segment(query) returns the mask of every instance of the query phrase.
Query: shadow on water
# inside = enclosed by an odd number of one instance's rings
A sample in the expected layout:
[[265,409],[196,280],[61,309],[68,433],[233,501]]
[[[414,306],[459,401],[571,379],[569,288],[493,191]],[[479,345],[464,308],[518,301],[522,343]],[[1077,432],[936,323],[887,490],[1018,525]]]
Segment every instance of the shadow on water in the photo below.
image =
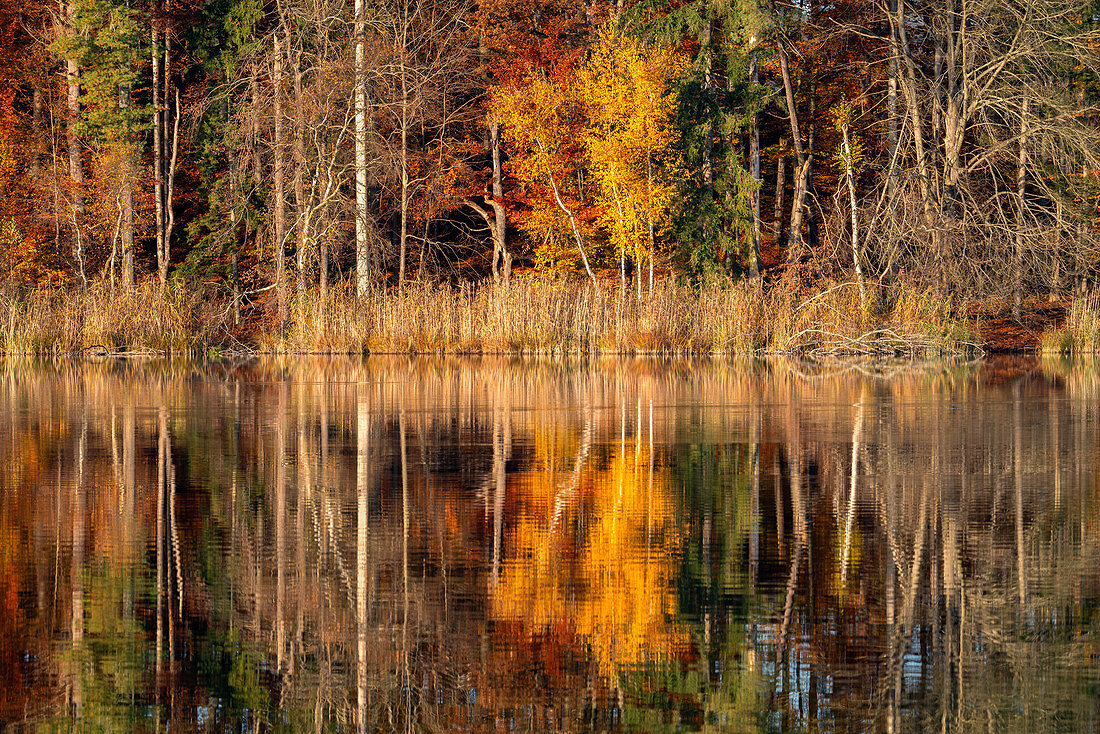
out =
[[0,376],[0,724],[38,728],[424,731],[1096,731],[1100,726],[1100,495],[1097,490],[1100,368],[1038,360],[931,366],[670,360],[375,359],[364,361],[315,358],[227,363],[148,362],[6,363]]

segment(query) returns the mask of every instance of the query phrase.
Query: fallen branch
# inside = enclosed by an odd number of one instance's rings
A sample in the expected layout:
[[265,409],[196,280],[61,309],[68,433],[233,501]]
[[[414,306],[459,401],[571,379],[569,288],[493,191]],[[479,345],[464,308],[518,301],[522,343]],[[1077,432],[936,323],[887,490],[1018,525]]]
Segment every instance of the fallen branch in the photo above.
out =
[[850,337],[811,326],[789,337],[781,348],[773,351],[780,354],[800,353],[816,359],[839,356],[860,356],[883,357],[913,356],[931,353],[950,356],[964,356],[983,352],[981,345],[970,342],[958,342],[920,332],[900,331],[890,327],[884,327],[872,330],[855,337]]
[[86,346],[74,352],[69,353],[63,356],[107,357],[114,358],[153,357],[162,357],[167,355],[166,350],[160,350],[148,347],[133,349],[112,349],[100,344]]

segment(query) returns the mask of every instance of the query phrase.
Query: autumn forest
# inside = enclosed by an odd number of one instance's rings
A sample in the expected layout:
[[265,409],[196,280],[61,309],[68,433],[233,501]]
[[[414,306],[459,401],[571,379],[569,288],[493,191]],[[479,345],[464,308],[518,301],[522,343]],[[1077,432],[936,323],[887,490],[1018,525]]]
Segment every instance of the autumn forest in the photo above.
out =
[[1100,335],[1100,311],[1090,298],[1100,259],[1100,5],[1093,0],[614,0],[60,0],[0,0],[0,297],[3,351],[182,350],[213,345],[290,350],[750,351],[805,346],[808,328],[865,346],[864,337],[949,351],[977,342],[974,309],[1012,314],[1060,302],[1070,331],[1046,345],[1090,348]]

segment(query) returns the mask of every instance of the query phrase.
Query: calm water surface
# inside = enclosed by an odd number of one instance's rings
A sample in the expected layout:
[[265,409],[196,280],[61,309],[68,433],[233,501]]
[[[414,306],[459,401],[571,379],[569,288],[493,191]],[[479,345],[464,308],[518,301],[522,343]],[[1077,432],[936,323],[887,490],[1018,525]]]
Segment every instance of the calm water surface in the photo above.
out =
[[781,363],[388,359],[375,361],[292,360],[235,364],[139,363],[9,364],[0,368],[0,727],[67,730],[410,731],[871,731],[1094,732],[1100,730],[1100,374],[1095,367],[966,366],[872,372]]

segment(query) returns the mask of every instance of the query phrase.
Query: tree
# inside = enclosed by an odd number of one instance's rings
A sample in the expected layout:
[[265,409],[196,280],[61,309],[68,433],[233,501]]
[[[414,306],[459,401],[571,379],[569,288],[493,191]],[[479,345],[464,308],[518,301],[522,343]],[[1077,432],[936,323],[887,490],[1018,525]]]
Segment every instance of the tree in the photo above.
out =
[[112,218],[115,224],[110,231],[112,273],[116,251],[120,256],[123,285],[132,285],[135,277],[135,185],[142,176],[143,139],[150,114],[149,108],[133,100],[133,90],[140,80],[139,63],[146,55],[146,36],[137,11],[128,5],[109,0],[73,0],[71,20],[78,34],[60,39],[55,46],[63,56],[74,59],[83,72],[82,80],[84,107],[79,124],[75,129],[89,138],[96,153],[96,204],[101,229],[106,231]]
[[465,0],[396,0],[376,6],[376,31],[381,54],[367,71],[374,95],[379,166],[376,180],[392,195],[397,230],[397,285],[403,287],[409,250],[415,238],[411,226],[418,216],[425,228],[420,240],[420,263],[424,262],[429,246],[429,222],[438,215],[441,196],[437,183],[448,179],[457,143],[454,137],[469,111],[471,55],[466,43],[469,3]]
[[759,189],[759,177],[750,170],[752,164],[740,138],[769,97],[749,72],[768,22],[752,2],[716,3],[704,0],[682,3],[649,0],[635,4],[624,16],[624,22],[644,38],[685,46],[693,51],[674,85],[681,160],[689,175],[681,190],[680,205],[674,213],[673,232],[678,243],[680,264],[695,275],[708,271],[737,273],[743,258],[755,263],[753,194]]
[[[1003,282],[1002,272],[1012,274],[1006,285],[1018,297],[1027,279],[1025,271],[1037,271],[1046,257],[1032,245],[1072,201],[1079,217],[1088,218],[1087,178],[1071,173],[1100,168],[1100,131],[1090,119],[1097,106],[1072,79],[1095,79],[1100,63],[1096,50],[1100,35],[1088,3],[1072,0],[1038,3],[1026,1],[992,4],[972,0],[911,6],[900,0],[890,16],[894,53],[900,64],[898,83],[905,109],[901,135],[910,141],[897,187],[886,208],[900,208],[905,200],[918,202],[923,233],[907,229],[891,232],[888,238],[924,243],[916,250],[935,263],[931,268],[941,287],[968,282]],[[1012,266],[973,249],[958,250],[959,243],[975,236],[986,242],[1012,241]],[[1073,259],[1086,262],[1095,247],[1093,236],[1079,233]]]
[[512,85],[497,90],[492,101],[492,115],[503,124],[507,138],[513,143],[511,165],[513,174],[525,189],[524,195],[529,208],[518,221],[532,239],[543,239],[542,257],[554,259],[554,252],[560,250],[562,238],[571,235],[587,276],[595,285],[595,277],[586,250],[586,230],[591,234],[592,212],[588,212],[579,168],[580,138],[584,123],[584,105],[576,94],[574,58],[570,56],[559,60],[549,78],[540,70],[528,66]]
[[862,141],[852,129],[853,108],[851,104],[844,102],[834,107],[833,114],[835,127],[841,134],[841,142],[835,156],[839,176],[844,182],[849,197],[850,217],[850,240],[854,269],[860,292],[862,306],[865,310],[867,306],[867,296],[862,273],[858,221],[859,210],[856,192],[856,181],[863,169],[865,154]]
[[587,106],[583,137],[589,171],[595,180],[597,201],[602,208],[600,219],[620,257],[620,279],[626,287],[626,258],[631,258],[635,264],[635,283],[640,300],[642,285],[641,262],[649,262],[649,287],[653,288],[653,268],[657,234],[667,227],[683,175],[677,152],[679,140],[674,124],[675,94],[670,87],[681,71],[681,61],[668,47],[645,48],[638,39],[608,26],[601,34],[590,59],[578,75],[578,91]]
[[355,0],[353,30],[355,38],[354,72],[355,146],[355,227],[357,292],[362,297],[368,289],[370,270],[368,195],[367,186],[368,166],[367,155],[368,133],[368,118],[366,80],[366,0]]
[[[531,69],[551,70],[562,58],[588,46],[596,23],[607,16],[610,5],[602,0],[586,4],[581,13],[573,0],[483,0],[472,7],[467,43],[476,49],[476,77],[480,85],[485,114],[468,133],[471,139],[481,141],[477,149],[471,149],[465,157],[466,170],[456,183],[459,191],[465,192],[463,203],[475,211],[488,228],[492,242],[491,271],[495,280],[508,280],[517,243],[509,244],[509,210],[522,219],[526,193],[511,176],[501,122],[493,113],[492,99],[497,89],[522,83],[521,76]],[[549,242],[539,247],[538,261],[544,262],[554,247]]]
[[8,0],[0,2],[0,257],[6,281],[24,285],[33,285],[43,281],[58,279],[61,274],[57,267],[56,258],[40,225],[33,213],[38,208],[39,186],[37,179],[41,162],[41,142],[32,125],[27,124],[17,99],[25,84],[34,78],[28,71],[28,61],[34,60],[32,40],[26,30],[29,19],[25,15],[25,9]]

